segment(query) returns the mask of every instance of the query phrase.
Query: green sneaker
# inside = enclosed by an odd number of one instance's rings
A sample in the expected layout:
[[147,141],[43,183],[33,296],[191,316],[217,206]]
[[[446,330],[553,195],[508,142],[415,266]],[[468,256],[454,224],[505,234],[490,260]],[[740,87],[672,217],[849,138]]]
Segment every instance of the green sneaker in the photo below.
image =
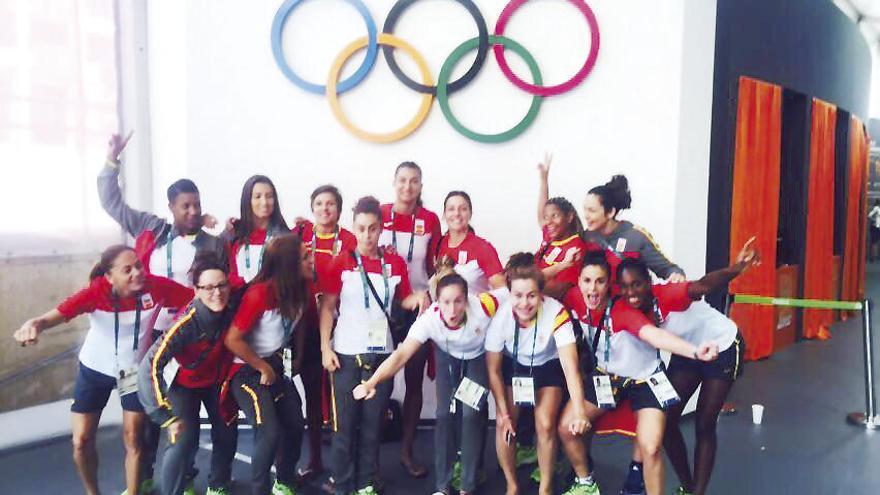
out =
[[296,495],[296,492],[293,487],[280,482],[276,479],[272,488],[272,495]]
[[534,482],[540,484],[541,478],[540,466],[536,466],[535,467],[532,472],[531,471],[530,477]]
[[570,488],[569,488],[561,495],[600,495],[600,491],[598,485],[594,480],[588,483],[580,483],[575,481]]
[[680,485],[674,493],[674,495],[692,495],[692,493],[686,490],[681,486]]
[[[144,495],[148,495],[157,491],[157,488],[153,479],[147,479],[142,481],[140,485],[139,492]],[[122,492],[122,495],[128,495],[127,489]]]
[[194,483],[191,479],[189,483],[183,492],[183,495],[196,495],[195,489],[194,487]]
[[355,491],[353,495],[379,495],[379,492],[374,489],[373,485],[369,485],[365,487]]
[[460,490],[461,484],[462,466],[460,460],[457,460],[453,467],[453,471],[451,483],[453,487],[456,491]]
[[214,488],[208,487],[206,493],[206,495],[230,495],[230,492],[225,488]]
[[516,455],[515,454],[516,463],[516,467],[519,467],[523,465],[528,465],[537,463],[537,451],[536,447],[532,446],[517,446]]

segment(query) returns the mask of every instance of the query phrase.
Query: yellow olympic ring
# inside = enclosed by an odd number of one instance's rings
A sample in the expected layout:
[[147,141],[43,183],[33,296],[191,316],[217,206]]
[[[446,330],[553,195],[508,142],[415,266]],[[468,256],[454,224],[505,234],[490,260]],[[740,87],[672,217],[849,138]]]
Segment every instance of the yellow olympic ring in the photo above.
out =
[[[362,139],[379,143],[389,143],[402,139],[416,130],[427,117],[434,98],[432,94],[423,94],[420,106],[414,118],[398,130],[387,133],[373,133],[362,130],[353,124],[344,113],[338,100],[337,91],[337,84],[343,65],[354,53],[368,46],[368,37],[362,37],[349,44],[336,58],[331,68],[326,87],[326,94],[333,113],[341,124],[353,134]],[[390,34],[384,33],[378,35],[377,44],[401,49],[415,61],[418,66],[422,76],[422,84],[432,86],[434,82],[427,63],[412,45]]]

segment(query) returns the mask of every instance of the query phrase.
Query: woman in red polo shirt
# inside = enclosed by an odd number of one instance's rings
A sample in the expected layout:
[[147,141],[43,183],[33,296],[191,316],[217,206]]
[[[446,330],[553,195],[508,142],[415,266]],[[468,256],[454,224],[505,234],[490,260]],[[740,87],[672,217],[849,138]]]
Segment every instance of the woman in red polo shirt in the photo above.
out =
[[[411,286],[414,291],[424,291],[428,289],[428,281],[434,266],[434,248],[440,237],[440,224],[437,215],[424,207],[421,199],[422,187],[422,170],[416,163],[408,161],[397,166],[394,177],[395,201],[381,206],[383,230],[378,245],[391,248],[406,261]],[[430,346],[424,346],[407,364],[404,371],[405,383],[405,395],[402,408],[403,434],[401,450],[401,463],[410,475],[419,478],[427,474],[426,468],[416,463],[413,454],[415,435],[422,407],[422,385]],[[415,312],[403,310],[395,305],[393,309],[395,327],[391,330],[396,344],[402,342],[416,318]]]
[[536,264],[542,271],[547,281],[546,294],[562,299],[570,288],[577,285],[578,271],[580,265],[578,261],[583,255],[586,246],[581,237],[583,227],[574,206],[566,199],[562,197],[549,198],[548,176],[553,154],[547,154],[543,162],[538,165],[539,177],[538,221],[542,228],[542,243],[536,254]]
[[437,247],[437,258],[447,257],[455,262],[455,270],[468,282],[469,292],[480,293],[506,286],[506,281],[497,252],[492,244],[477,235],[470,225],[473,210],[470,196],[465,191],[450,191],[444,201],[444,219],[447,225],[447,230]]
[[307,220],[299,221],[294,230],[302,240],[303,248],[309,251],[314,261],[311,276],[313,283],[309,285],[313,290],[312,296],[315,300],[316,305],[310,305],[303,322],[304,336],[303,347],[298,357],[301,363],[300,373],[306,398],[306,416],[308,441],[310,456],[307,466],[297,471],[301,481],[306,481],[322,473],[323,465],[321,449],[322,435],[322,421],[329,420],[329,397],[330,393],[329,380],[321,364],[320,343],[320,335],[317,311],[320,285],[327,276],[330,265],[337,256],[344,255],[355,248],[356,240],[353,234],[339,225],[343,202],[342,195],[335,186],[327,184],[318,187],[311,193],[310,202],[314,223]]
[[271,238],[286,233],[290,230],[281,213],[281,209],[276,189],[271,179],[263,175],[254,175],[247,180],[242,189],[240,204],[240,219],[232,221],[233,227],[229,241],[231,245],[229,260],[229,278],[233,288],[237,289],[242,287],[256,276],[260,269],[265,248]]

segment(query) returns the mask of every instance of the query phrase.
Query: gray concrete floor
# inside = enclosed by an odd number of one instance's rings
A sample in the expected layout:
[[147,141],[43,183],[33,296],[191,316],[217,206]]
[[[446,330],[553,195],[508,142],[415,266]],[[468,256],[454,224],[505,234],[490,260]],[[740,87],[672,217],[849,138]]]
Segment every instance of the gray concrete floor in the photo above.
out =
[[[748,363],[745,375],[734,387],[731,398],[742,412],[720,418],[718,432],[719,450],[710,490],[711,494],[831,494],[874,495],[880,492],[880,432],[867,432],[844,422],[847,413],[864,409],[864,375],[860,321],[856,318],[835,326],[832,340],[801,342],[763,361]],[[70,456],[69,439],[56,440],[0,453],[0,494],[82,493]],[[593,452],[597,465],[597,476],[604,494],[618,493],[630,455],[631,441],[620,437],[605,437],[595,441]],[[104,493],[119,493],[124,489],[122,469],[123,453],[119,428],[103,428],[98,435],[101,488]],[[399,444],[390,443],[383,446],[380,461],[387,494],[432,494],[433,479],[415,480],[406,475],[398,462]],[[490,443],[486,455],[488,479],[481,492],[489,494],[503,493],[503,481]],[[432,431],[426,428],[418,434],[417,458],[426,465],[431,465]],[[235,494],[248,493],[249,464],[238,459],[234,464]],[[880,265],[870,265],[868,285],[869,297],[880,304]],[[763,426],[751,424],[750,405],[760,403],[766,406]],[[251,432],[242,431],[239,442],[239,452],[249,456],[251,449]],[[203,474],[208,470],[209,451],[200,450],[196,464]],[[693,424],[684,419],[683,429],[691,449],[693,444]],[[667,464],[667,486],[670,493],[677,485],[674,472]],[[304,494],[320,494],[319,481],[301,489]],[[206,479],[202,474],[197,481],[197,491],[204,493]],[[526,493],[535,493],[535,485],[525,484]],[[209,442],[207,432],[203,432],[202,442]],[[529,470],[523,469],[521,478],[527,478]]]

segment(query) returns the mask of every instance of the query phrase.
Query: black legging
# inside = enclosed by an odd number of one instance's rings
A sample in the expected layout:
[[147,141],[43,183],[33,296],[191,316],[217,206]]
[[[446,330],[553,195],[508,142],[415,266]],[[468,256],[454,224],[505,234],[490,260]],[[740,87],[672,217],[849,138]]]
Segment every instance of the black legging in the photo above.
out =
[[[682,486],[695,495],[705,495],[714,464],[717,444],[716,428],[718,415],[733,385],[732,381],[720,379],[709,379],[701,382],[702,378],[697,372],[680,369],[669,375],[670,381],[682,399],[679,403],[667,409],[664,448],[676,472]],[[692,476],[689,464],[687,448],[678,423],[684,407],[702,382],[702,386],[695,414],[696,446],[694,457],[694,471]]]

